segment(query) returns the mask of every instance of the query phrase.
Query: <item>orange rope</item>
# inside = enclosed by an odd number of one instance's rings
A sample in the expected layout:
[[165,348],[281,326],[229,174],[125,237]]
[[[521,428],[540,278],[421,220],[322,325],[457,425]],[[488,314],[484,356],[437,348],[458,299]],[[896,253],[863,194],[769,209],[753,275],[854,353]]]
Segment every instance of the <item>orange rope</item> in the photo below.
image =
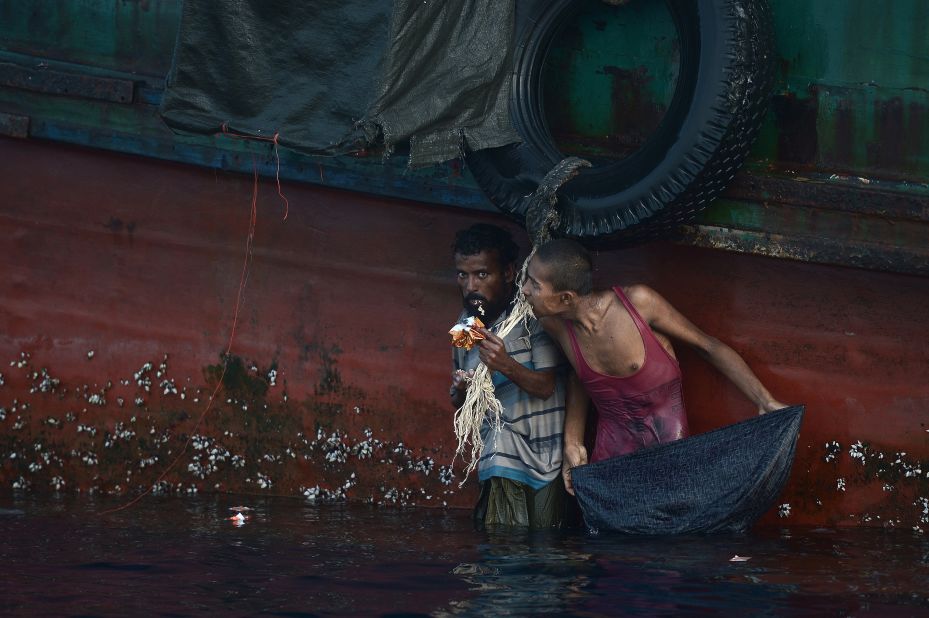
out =
[[273,139],[274,147],[274,151],[276,158],[276,174],[277,190],[279,195],[284,202],[285,206],[285,211],[283,219],[285,222],[289,213],[289,202],[282,192],[281,190],[280,177],[280,159],[278,147],[279,132],[275,132]]
[[244,260],[235,305],[233,319],[228,342],[224,355],[223,370],[205,408],[198,419],[179,453],[148,489],[124,505],[103,511],[99,514],[104,515],[127,509],[152,492],[157,485],[166,477],[185,453],[193,437],[213,404],[216,397],[222,387],[224,378],[228,365],[228,357],[232,348],[244,291],[247,284],[257,217],[258,178],[257,163],[253,156],[253,192]]
[[227,122],[222,122],[220,127],[222,135],[235,139],[262,141],[268,141],[273,143],[273,149],[276,160],[276,179],[277,191],[285,206],[285,212],[282,220],[287,220],[289,212],[289,201],[283,193],[281,188],[280,177],[279,132],[276,131],[271,138],[260,136],[252,136],[240,134],[229,130]]

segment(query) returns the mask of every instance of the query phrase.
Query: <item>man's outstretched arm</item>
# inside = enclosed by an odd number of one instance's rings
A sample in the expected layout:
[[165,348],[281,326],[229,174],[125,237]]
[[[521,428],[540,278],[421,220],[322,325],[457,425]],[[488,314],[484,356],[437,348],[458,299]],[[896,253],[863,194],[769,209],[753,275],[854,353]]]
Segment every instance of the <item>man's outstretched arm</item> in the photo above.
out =
[[692,346],[722,373],[757,406],[760,415],[786,406],[774,398],[749,367],[742,357],[729,346],[715,338],[708,335],[698,328],[655,291],[646,286],[636,285],[629,288],[628,296],[642,316],[655,329],[662,333]]
[[705,347],[698,347],[698,352],[721,372],[729,378],[744,394],[757,405],[759,414],[763,414],[787,406],[774,398],[748,366],[744,359],[729,346],[714,338],[708,337],[709,341]]

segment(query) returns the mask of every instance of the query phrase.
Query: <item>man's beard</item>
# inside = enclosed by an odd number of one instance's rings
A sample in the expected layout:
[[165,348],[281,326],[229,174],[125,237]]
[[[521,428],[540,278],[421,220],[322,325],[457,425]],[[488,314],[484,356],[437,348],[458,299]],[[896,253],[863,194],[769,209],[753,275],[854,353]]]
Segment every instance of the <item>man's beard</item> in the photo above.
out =
[[[490,303],[486,298],[479,294],[473,293],[463,297],[463,306],[466,312],[470,316],[480,318],[485,325],[489,325],[500,316],[510,303],[506,301],[499,303]],[[481,301],[477,305],[472,301]]]

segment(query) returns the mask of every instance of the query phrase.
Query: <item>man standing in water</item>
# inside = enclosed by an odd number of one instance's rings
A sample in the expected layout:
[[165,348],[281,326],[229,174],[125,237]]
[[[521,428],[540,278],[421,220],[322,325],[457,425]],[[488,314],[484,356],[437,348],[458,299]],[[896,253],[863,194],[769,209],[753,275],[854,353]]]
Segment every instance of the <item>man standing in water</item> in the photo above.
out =
[[485,446],[477,467],[482,491],[474,513],[477,526],[498,524],[544,528],[560,526],[564,517],[565,495],[559,476],[562,460],[565,404],[564,365],[559,349],[533,318],[518,326],[502,339],[493,332],[506,318],[513,306],[518,248],[507,230],[488,224],[476,224],[457,233],[453,248],[454,260],[464,308],[459,321],[468,316],[477,316],[488,327],[479,331],[486,337],[470,350],[454,348],[454,368],[450,397],[456,409],[463,405],[468,381],[480,361],[490,369],[496,396],[503,406],[502,425],[498,430],[486,417],[480,432]]
[[772,397],[741,357],[727,345],[701,331],[655,291],[641,284],[596,291],[592,288],[592,264],[589,254],[580,244],[570,240],[555,240],[541,246],[528,266],[528,278],[522,290],[546,332],[559,342],[574,368],[569,380],[565,433],[564,476],[566,488],[572,493],[570,469],[588,462],[584,436],[588,404],[592,400],[598,411],[596,442],[589,460],[596,461],[633,452],[641,448],[688,437],[688,426],[682,395],[680,369],[668,337],[690,345],[725,375],[757,406],[760,414],[786,407]]

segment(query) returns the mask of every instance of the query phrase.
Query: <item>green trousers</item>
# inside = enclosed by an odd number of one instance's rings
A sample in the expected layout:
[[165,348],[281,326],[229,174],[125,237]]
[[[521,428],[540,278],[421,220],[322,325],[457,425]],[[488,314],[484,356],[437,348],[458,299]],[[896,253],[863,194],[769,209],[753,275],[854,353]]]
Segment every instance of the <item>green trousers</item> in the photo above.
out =
[[553,481],[536,491],[524,483],[501,477],[492,477],[481,484],[481,493],[474,511],[475,526],[479,529],[489,526],[529,527],[533,529],[560,528],[565,521],[566,511],[566,493],[560,474]]

